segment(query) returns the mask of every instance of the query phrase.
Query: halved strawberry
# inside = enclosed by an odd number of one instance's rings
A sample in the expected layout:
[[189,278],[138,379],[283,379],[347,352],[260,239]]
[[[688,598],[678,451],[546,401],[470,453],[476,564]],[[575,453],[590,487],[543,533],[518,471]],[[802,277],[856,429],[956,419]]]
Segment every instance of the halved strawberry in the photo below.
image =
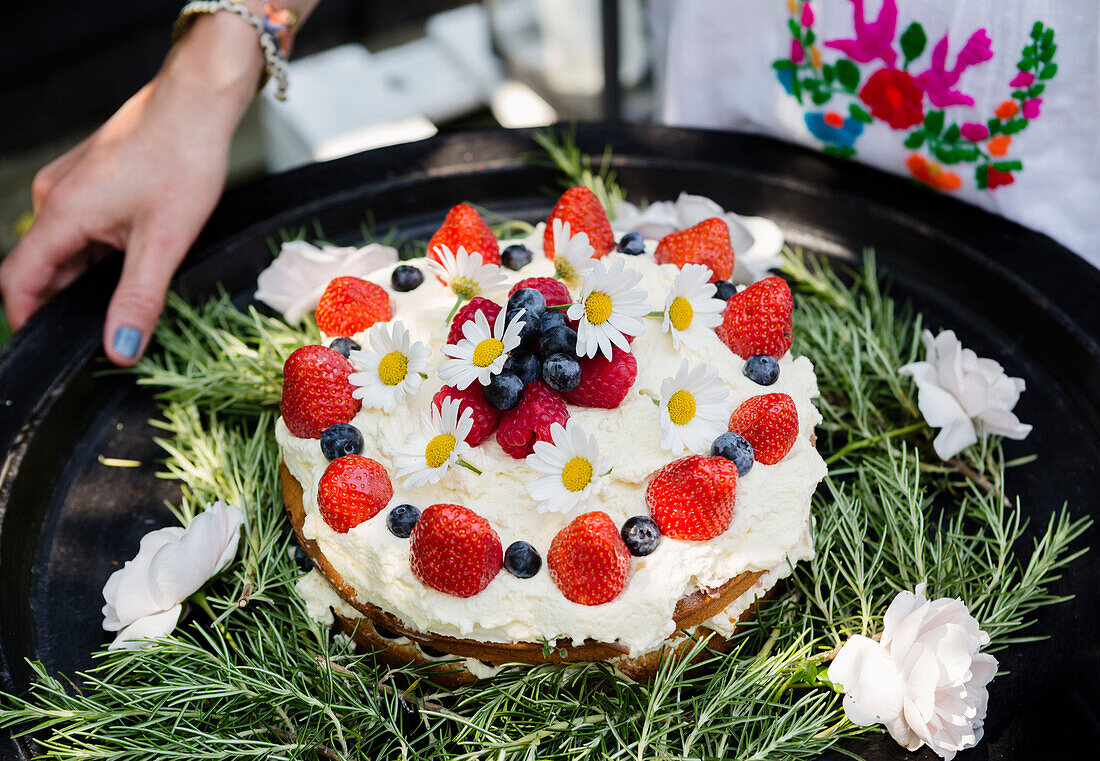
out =
[[729,430],[741,434],[752,446],[755,461],[767,465],[775,464],[784,458],[797,440],[799,427],[797,411],[792,398],[785,393],[773,393],[751,397],[745,401],[732,413],[729,423]]
[[594,193],[584,186],[576,186],[565,191],[559,199],[546,222],[543,244],[546,258],[554,259],[553,222],[557,218],[569,223],[571,236],[581,232],[586,233],[595,252],[595,258],[601,258],[614,249],[615,242],[606,211]]
[[547,559],[551,579],[567,599],[582,605],[598,605],[615,599],[622,591],[631,568],[631,557],[618,528],[605,512],[593,511],[579,516],[573,520],[556,535],[551,544]]
[[471,446],[477,446],[489,436],[495,428],[501,415],[500,411],[488,404],[484,396],[484,389],[480,384],[475,382],[464,390],[449,386],[443,386],[433,397],[433,405],[440,408],[447,399],[460,399],[459,417],[464,409],[470,409],[473,415],[473,426],[464,441]]
[[290,355],[284,364],[284,371],[281,411],[284,421],[291,433],[298,437],[319,439],[324,430],[334,423],[348,423],[361,408],[361,401],[351,396],[354,389],[347,377],[354,371],[350,363],[340,352],[324,346],[311,345],[299,348]]
[[500,539],[487,520],[465,507],[454,504],[433,504],[423,511],[410,536],[410,563],[413,574],[428,587],[458,597],[470,597],[484,590],[501,569],[503,562],[503,552]]
[[793,303],[789,286],[781,277],[773,276],[755,283],[729,298],[723,314],[723,322],[716,330],[719,337],[735,353],[744,359],[759,354],[767,354],[779,360],[791,348],[793,333],[792,315]]
[[329,463],[320,480],[318,488],[318,505],[319,511],[326,524],[335,531],[342,534],[371,518],[385,508],[393,496],[392,484],[384,467],[375,460],[359,455],[354,454],[341,457]]
[[652,517],[658,524],[663,535],[676,539],[701,541],[714,538],[728,529],[733,516],[737,475],[737,467],[726,458],[691,455],[674,461],[658,470],[646,488],[646,499]]
[[476,210],[468,204],[463,203],[455,206],[449,211],[442,225],[431,238],[428,247],[427,256],[438,261],[434,248],[444,245],[455,255],[461,246],[468,253],[480,253],[484,264],[500,264],[499,245],[489,226],[484,221]]
[[682,268],[685,264],[692,263],[702,264],[710,268],[712,272],[711,282],[728,280],[733,272],[735,256],[731,245],[728,226],[724,221],[718,218],[711,218],[701,222],[690,228],[669,234],[661,239],[654,254],[655,261],[662,264],[671,263]]
[[580,406],[613,409],[618,407],[626,397],[637,376],[637,360],[633,354],[614,347],[613,355],[610,361],[601,354],[591,358],[580,358],[581,378],[580,384],[573,390],[564,394],[566,401]]
[[319,301],[316,313],[316,319],[319,329],[330,336],[352,336],[370,327],[376,323],[390,320],[393,315],[388,293],[380,285],[355,277],[345,276],[333,279],[326,287]]

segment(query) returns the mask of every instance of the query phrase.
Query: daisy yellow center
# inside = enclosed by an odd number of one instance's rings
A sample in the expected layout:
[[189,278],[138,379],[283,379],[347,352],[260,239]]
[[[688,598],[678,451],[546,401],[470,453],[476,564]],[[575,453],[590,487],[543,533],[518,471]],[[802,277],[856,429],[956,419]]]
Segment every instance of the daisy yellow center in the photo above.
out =
[[452,434],[440,434],[434,437],[430,440],[425,448],[425,459],[429,468],[439,468],[449,459],[457,443],[456,437]]
[[599,291],[593,291],[585,300],[585,311],[588,322],[594,325],[599,325],[605,323],[611,315],[612,309],[612,301],[606,292]]
[[667,407],[672,424],[683,425],[688,423],[695,417],[697,404],[695,398],[690,392],[682,389],[672,394],[667,403]]
[[690,302],[685,298],[681,296],[677,296],[672,302],[668,311],[670,321],[673,328],[678,331],[686,330],[691,325],[693,318],[693,308]]
[[504,345],[500,340],[493,338],[489,338],[481,341],[477,344],[474,350],[472,360],[475,365],[482,368],[487,367],[500,357],[504,350]]
[[575,269],[569,261],[563,256],[559,256],[555,258],[555,271],[559,278],[565,280],[571,280],[575,279],[577,274]]
[[480,295],[481,291],[480,284],[474,279],[462,276],[459,276],[452,279],[449,284],[453,293],[462,298],[468,300]]
[[587,459],[580,457],[574,457],[562,468],[562,484],[571,492],[579,492],[590,484],[593,473],[592,465]]
[[399,351],[394,351],[390,352],[383,357],[379,363],[378,368],[378,374],[381,381],[385,384],[391,386],[399,384],[406,378],[408,371],[408,360],[406,356]]

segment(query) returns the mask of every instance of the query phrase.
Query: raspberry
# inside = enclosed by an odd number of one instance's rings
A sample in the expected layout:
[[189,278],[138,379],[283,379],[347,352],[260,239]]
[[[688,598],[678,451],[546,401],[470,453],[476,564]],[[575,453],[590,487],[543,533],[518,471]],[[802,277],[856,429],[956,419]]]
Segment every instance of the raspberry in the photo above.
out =
[[776,464],[786,456],[796,441],[799,427],[797,411],[792,398],[785,393],[773,393],[752,397],[745,401],[732,413],[729,423],[729,430],[743,436],[752,446],[755,460],[766,465]]
[[281,412],[284,422],[291,433],[298,437],[319,439],[326,428],[334,424],[349,422],[361,408],[361,402],[352,396],[354,388],[347,379],[353,369],[348,359],[333,349],[317,345],[303,346],[293,352],[285,362],[281,406]]
[[503,562],[503,552],[500,539],[487,520],[465,507],[453,504],[434,504],[424,510],[412,531],[410,539],[410,563],[413,574],[428,587],[444,593],[464,598],[476,595],[488,585],[501,569]]
[[509,296],[524,288],[531,288],[540,292],[545,299],[547,307],[571,304],[573,300],[566,286],[561,281],[551,277],[531,277],[518,281],[509,292]]
[[329,463],[320,480],[318,488],[318,507],[321,515],[327,525],[338,533],[345,533],[380,512],[392,500],[393,490],[389,476],[381,464],[372,459],[353,454],[338,458]]
[[601,258],[614,249],[615,241],[605,209],[592,191],[582,186],[576,186],[565,191],[557,202],[546,223],[543,242],[545,256],[550,259],[554,259],[553,220],[559,218],[569,223],[571,236],[582,232],[586,233],[595,252],[595,258]]
[[551,579],[567,599],[582,605],[598,605],[615,599],[623,589],[631,566],[631,557],[618,528],[605,512],[595,511],[578,516],[557,534],[551,544],[547,560]]
[[652,517],[658,524],[663,535],[676,539],[701,541],[714,538],[728,529],[733,516],[737,471],[736,465],[724,458],[692,455],[674,461],[658,470],[653,476],[646,490],[646,499]]
[[461,307],[455,316],[451,323],[447,339],[447,344],[456,344],[462,337],[462,326],[468,321],[473,320],[476,312],[481,311],[485,316],[489,325],[493,326],[502,307],[491,300],[481,297],[475,297]]
[[627,395],[637,376],[637,361],[633,354],[615,347],[613,357],[609,360],[599,353],[594,358],[580,358],[581,382],[577,388],[565,394],[566,401],[580,406],[613,409],[619,406]]
[[526,386],[523,398],[515,409],[503,414],[498,425],[496,437],[502,449],[514,458],[521,459],[532,453],[535,441],[551,441],[550,428],[554,422],[564,425],[570,416],[560,396],[539,380]]
[[392,314],[389,296],[381,286],[356,277],[345,276],[333,279],[326,287],[319,301],[316,313],[316,319],[319,329],[330,336],[352,336],[370,327],[376,323],[391,320]]
[[443,386],[434,396],[432,402],[434,406],[441,408],[444,401],[448,399],[460,399],[459,417],[464,409],[470,409],[473,413],[473,427],[465,439],[466,443],[472,446],[477,446],[491,434],[497,425],[501,413],[485,400],[482,386],[476,382],[463,391],[450,386]]
[[712,282],[728,280],[732,274],[734,266],[734,252],[731,246],[728,225],[720,218],[711,218],[703,221],[690,228],[669,234],[661,239],[654,254],[655,261],[660,264],[671,263],[681,268],[688,263],[697,263],[709,267],[712,272]]
[[485,264],[500,264],[500,256],[498,243],[490,228],[472,206],[463,203],[455,206],[449,211],[442,225],[432,237],[429,243],[427,257],[438,260],[434,250],[438,246],[445,246],[455,255],[461,246],[469,253],[480,253]]
[[744,359],[761,354],[767,354],[779,360],[790,348],[793,334],[792,321],[792,296],[788,285],[781,277],[773,276],[753,284],[728,299],[723,315],[723,322],[716,330],[719,337],[735,353]]

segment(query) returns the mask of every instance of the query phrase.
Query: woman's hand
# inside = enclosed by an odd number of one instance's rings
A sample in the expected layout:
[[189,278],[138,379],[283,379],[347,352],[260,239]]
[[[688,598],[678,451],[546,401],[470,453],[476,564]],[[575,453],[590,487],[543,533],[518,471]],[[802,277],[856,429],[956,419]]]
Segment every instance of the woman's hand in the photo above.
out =
[[254,92],[264,65],[254,30],[228,13],[201,17],[170,54],[160,72],[89,138],[41,170],[34,179],[31,193],[36,216],[34,225],[0,266],[0,289],[9,323],[17,330],[41,305],[114,248],[125,252],[122,273],[107,312],[103,336],[107,356],[118,365],[132,365],[140,357],[156,324],[170,280],[215,205],[226,179],[230,139]]

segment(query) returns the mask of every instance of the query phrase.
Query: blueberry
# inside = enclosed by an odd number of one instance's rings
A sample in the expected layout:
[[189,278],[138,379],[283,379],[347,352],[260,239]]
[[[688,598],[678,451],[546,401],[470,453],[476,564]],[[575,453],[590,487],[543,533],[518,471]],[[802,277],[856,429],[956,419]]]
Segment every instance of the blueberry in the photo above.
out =
[[546,301],[542,293],[533,288],[522,288],[517,290],[508,298],[507,307],[509,314],[521,308],[525,309],[524,319],[530,324],[539,325],[542,316],[546,310]]
[[295,546],[294,561],[301,572],[310,572],[313,568],[313,564],[311,559],[305,551],[299,546]]
[[641,255],[644,251],[644,238],[641,233],[635,232],[627,232],[620,240],[618,244],[617,250],[622,253],[629,255]]
[[522,579],[530,578],[537,574],[542,564],[541,556],[532,545],[524,541],[518,541],[509,545],[504,554],[504,568],[513,575]]
[[520,244],[515,244],[507,247],[501,254],[501,262],[503,266],[514,271],[518,271],[531,262],[533,257],[532,251],[524,245]]
[[548,309],[541,318],[540,330],[544,333],[556,327],[569,327],[569,321],[564,311]]
[[524,386],[538,379],[541,374],[541,361],[535,354],[518,350],[511,353],[503,368],[503,373],[510,373],[519,377]]
[[361,346],[356,342],[350,338],[346,337],[339,337],[332,340],[329,347],[343,355],[346,359],[350,356],[350,352],[361,350]]
[[548,355],[543,361],[542,370],[543,381],[551,388],[561,393],[566,393],[575,389],[579,386],[581,379],[581,372],[579,363],[576,357],[561,353]]
[[726,301],[736,293],[736,286],[731,282],[727,280],[721,280],[715,283],[717,290],[715,297]]
[[361,432],[352,425],[345,423],[338,423],[330,426],[324,430],[320,438],[320,447],[325,457],[330,461],[348,455],[361,453],[363,448],[363,438]]
[[[534,351],[537,346],[540,333],[541,321],[539,317],[530,318],[525,312],[522,318],[524,324],[519,334],[519,348],[528,351]],[[506,315],[506,320],[509,324],[519,313],[518,309],[509,309]]]
[[502,372],[493,376],[490,382],[484,389],[484,398],[489,405],[499,410],[506,411],[515,408],[522,399],[525,386],[524,381],[517,375],[511,372]]
[[662,538],[658,524],[649,516],[635,516],[628,519],[623,525],[621,532],[621,536],[631,554],[639,557],[648,555],[655,551],[661,542]]
[[774,384],[778,379],[780,372],[778,361],[772,356],[765,354],[759,354],[750,357],[744,364],[743,373],[746,377],[758,384],[765,386]]
[[420,509],[412,505],[406,504],[399,504],[388,513],[386,521],[387,527],[393,535],[399,538],[408,538],[412,532],[421,515]]
[[396,267],[393,271],[391,277],[391,283],[394,290],[400,292],[406,292],[414,290],[423,283],[424,276],[420,269],[410,265],[403,264]]
[[739,477],[748,473],[754,463],[754,454],[752,446],[742,435],[732,432],[726,432],[717,437],[712,444],[711,455],[725,458],[734,463],[737,468]]
[[542,333],[539,340],[539,350],[543,357],[548,357],[553,354],[565,354],[571,356],[576,356],[577,333],[569,327],[556,327]]

